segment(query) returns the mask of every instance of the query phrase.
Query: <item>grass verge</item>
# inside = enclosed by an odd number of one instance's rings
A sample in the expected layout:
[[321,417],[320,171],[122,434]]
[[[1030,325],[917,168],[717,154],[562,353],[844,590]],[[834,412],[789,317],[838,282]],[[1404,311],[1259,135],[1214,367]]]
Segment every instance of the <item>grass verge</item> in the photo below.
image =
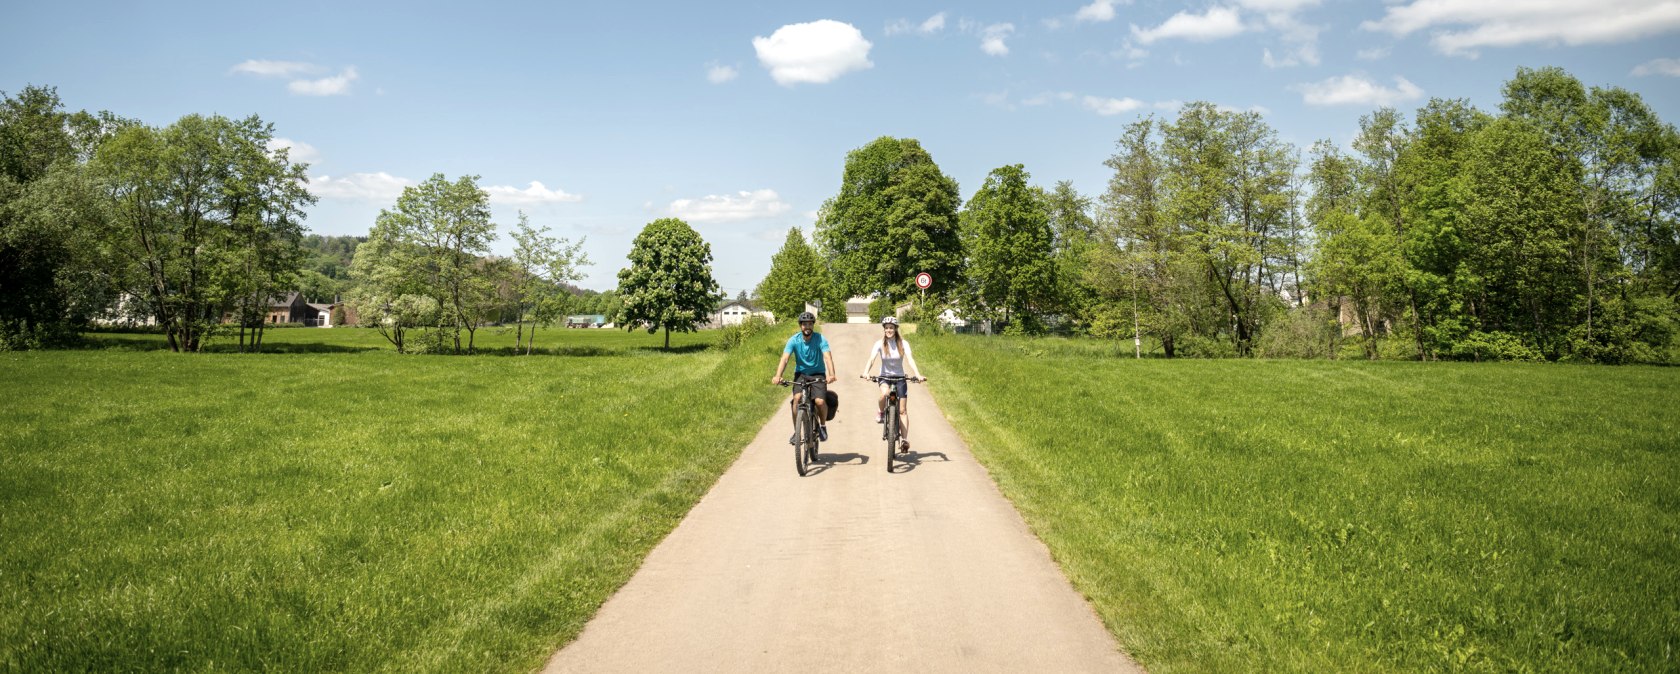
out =
[[[387,350],[271,356],[112,350],[0,354],[0,548],[0,671],[274,670],[279,671],[530,671],[572,637],[701,496],[761,425],[781,392],[760,381],[779,344],[766,334],[733,351],[645,349],[646,334],[577,331],[549,336],[550,345],[590,356],[526,358],[400,356]],[[342,347],[370,330],[274,330],[271,339],[308,348],[310,335]]]
[[1291,361],[1175,361],[1114,358],[1112,344],[951,336],[921,338],[916,352],[935,384],[940,405],[1105,623],[1141,664],[1153,671],[1674,671],[1680,659],[1680,442],[1680,369],[1499,364]]

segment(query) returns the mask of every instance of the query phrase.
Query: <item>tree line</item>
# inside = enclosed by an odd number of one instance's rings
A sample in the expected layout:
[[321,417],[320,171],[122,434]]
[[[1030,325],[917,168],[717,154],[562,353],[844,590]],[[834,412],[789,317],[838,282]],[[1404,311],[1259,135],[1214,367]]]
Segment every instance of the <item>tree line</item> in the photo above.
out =
[[1498,111],[1481,111],[1463,100],[1431,99],[1410,118],[1388,107],[1364,116],[1350,153],[1325,139],[1303,152],[1279,137],[1261,114],[1192,101],[1170,119],[1144,118],[1126,126],[1106,164],[1113,172],[1104,191],[1093,200],[1063,181],[1046,190],[1019,164],[996,168],[966,201],[916,140],[884,137],[847,154],[840,191],[820,209],[812,243],[793,230],[757,292],[778,315],[813,297],[833,303],[868,294],[887,306],[915,296],[914,274],[933,273],[937,304],[1012,334],[1064,333],[1147,340],[1161,355],[1556,360],[1620,363],[1674,361],[1680,349],[1680,136],[1632,92],[1587,86],[1560,68],[1524,69],[1506,84]]
[[65,112],[54,88],[30,87],[0,103],[0,348],[24,348],[63,342],[95,317],[113,314],[151,317],[161,328],[172,351],[196,351],[219,330],[237,330],[242,348],[258,348],[271,295],[290,288],[299,263],[303,209],[316,201],[304,188],[304,165],[291,163],[285,149],[271,150],[272,126],[255,116],[238,119],[190,114],[165,127],[153,127],[111,113]]

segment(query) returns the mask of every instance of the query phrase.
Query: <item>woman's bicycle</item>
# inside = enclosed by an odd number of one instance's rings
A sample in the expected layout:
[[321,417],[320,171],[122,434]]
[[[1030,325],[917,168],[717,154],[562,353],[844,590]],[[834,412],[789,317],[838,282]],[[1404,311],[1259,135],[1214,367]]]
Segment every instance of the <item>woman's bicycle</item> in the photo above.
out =
[[816,463],[819,440],[817,428],[817,416],[818,412],[810,394],[818,380],[799,382],[784,380],[780,386],[793,388],[795,393],[800,394],[800,400],[795,411],[795,441],[794,445],[796,468],[797,473],[802,477],[808,475],[810,464]]
[[922,380],[900,375],[867,376],[871,382],[889,384],[889,392],[883,418],[883,438],[886,442],[887,471],[890,473],[894,471],[896,456],[901,451],[900,444],[902,440],[902,426],[900,418],[899,401],[897,383],[904,381],[918,382]]

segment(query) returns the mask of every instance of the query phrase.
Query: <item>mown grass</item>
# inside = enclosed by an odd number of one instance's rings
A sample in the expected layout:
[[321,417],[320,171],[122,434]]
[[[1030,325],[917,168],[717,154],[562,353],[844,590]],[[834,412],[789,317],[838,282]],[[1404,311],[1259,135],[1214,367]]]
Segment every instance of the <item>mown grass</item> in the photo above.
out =
[[1674,671],[1680,668],[1680,405],[1680,370],[1668,368],[1387,362],[1131,360],[1104,343],[953,336],[923,338],[915,346],[940,405],[1121,643],[1150,671]]
[[[191,354],[116,349],[0,354],[0,605],[0,671],[529,671],[580,631],[587,619],[711,485],[764,421],[780,391],[763,384],[781,338],[766,334],[733,351],[646,349],[657,336],[609,331],[574,331],[550,336],[549,346],[587,348],[588,357],[403,357],[387,350],[289,355]],[[295,330],[271,332],[272,344],[366,346],[369,330]],[[147,338],[120,336],[135,347]]]

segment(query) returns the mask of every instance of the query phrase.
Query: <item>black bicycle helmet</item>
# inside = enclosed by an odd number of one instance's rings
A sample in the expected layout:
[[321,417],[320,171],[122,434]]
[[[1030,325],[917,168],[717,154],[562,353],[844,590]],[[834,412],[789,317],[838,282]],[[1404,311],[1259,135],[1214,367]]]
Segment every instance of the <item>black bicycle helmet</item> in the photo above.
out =
[[800,323],[810,322],[815,323],[816,318],[811,312],[807,311],[800,314],[797,320]]

